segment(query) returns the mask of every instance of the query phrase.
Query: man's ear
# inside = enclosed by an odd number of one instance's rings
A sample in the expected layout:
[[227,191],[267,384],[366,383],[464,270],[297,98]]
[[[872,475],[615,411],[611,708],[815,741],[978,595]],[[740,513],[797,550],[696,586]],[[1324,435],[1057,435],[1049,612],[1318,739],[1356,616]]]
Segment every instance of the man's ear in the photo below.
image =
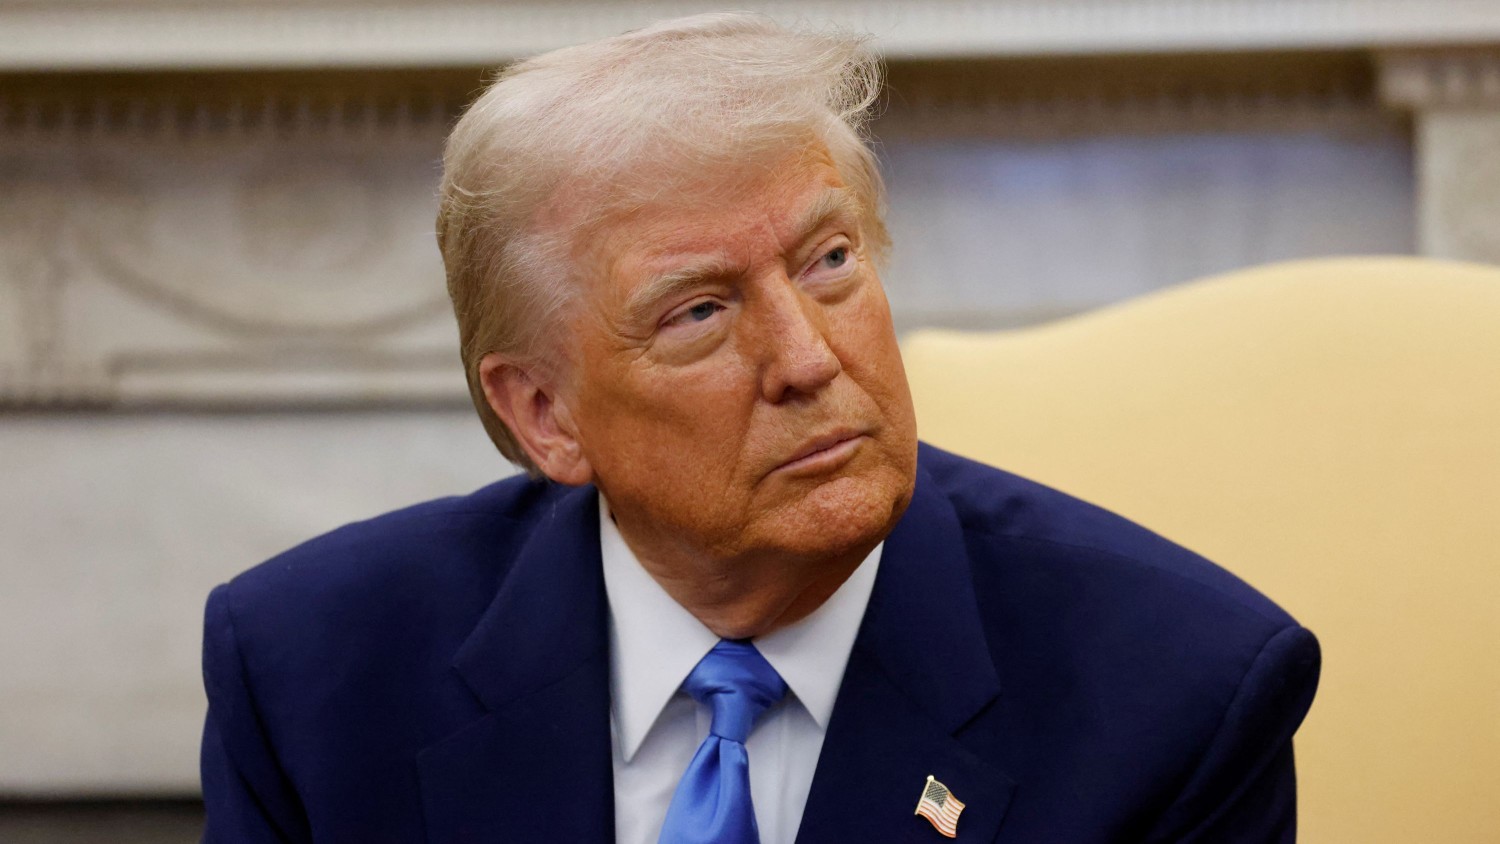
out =
[[570,410],[551,380],[541,378],[535,368],[523,368],[491,352],[480,361],[479,374],[488,404],[509,429],[538,468],[552,480],[563,484],[578,485],[589,483],[593,478],[592,468],[583,454]]

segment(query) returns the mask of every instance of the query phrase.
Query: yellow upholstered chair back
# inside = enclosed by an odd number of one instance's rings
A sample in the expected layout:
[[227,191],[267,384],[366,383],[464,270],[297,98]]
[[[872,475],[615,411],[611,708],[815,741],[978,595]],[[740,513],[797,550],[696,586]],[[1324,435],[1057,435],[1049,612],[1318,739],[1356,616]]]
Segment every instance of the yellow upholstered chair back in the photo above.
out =
[[1409,258],[1312,260],[1251,270],[1178,287],[1093,313],[1036,328],[985,334],[925,331],[908,336],[903,349],[924,440],[1035,479],[1121,513],[1215,560],[1275,599],[1320,637],[1325,655],[1319,696],[1297,739],[1302,840],[1313,842],[1500,842],[1500,269]]

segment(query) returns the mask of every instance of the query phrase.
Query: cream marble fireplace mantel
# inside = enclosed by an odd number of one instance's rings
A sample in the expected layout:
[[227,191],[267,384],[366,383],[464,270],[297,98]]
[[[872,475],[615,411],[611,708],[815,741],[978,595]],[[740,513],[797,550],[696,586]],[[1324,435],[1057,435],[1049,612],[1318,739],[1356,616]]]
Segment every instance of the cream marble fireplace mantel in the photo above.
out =
[[1214,51],[1369,49],[1482,44],[1500,40],[1500,8],[1483,0],[966,0],[794,0],[718,4],[680,0],[476,1],[434,0],[3,0],[0,4],[0,68],[30,70],[107,70],[181,68],[392,67],[486,66],[531,53],[632,28],[654,20],[713,9],[746,8],[791,21],[830,22],[872,33],[892,58],[1109,54]]
[[[437,157],[447,124],[493,66],[529,53],[710,7],[697,2],[479,2],[336,0],[0,0],[0,713],[0,795],[190,793],[202,699],[195,674],[200,606],[207,587],[302,537],[403,502],[471,487],[505,472],[470,418],[431,232]],[[1500,262],[1500,3],[1469,0],[898,0],[863,2],[736,3],[788,21],[833,22],[872,33],[889,64],[893,95],[875,127],[890,165],[897,253],[887,279],[900,325],[1014,325],[1099,304],[1216,268],[1323,251],[1391,251]],[[971,177],[953,166],[985,168],[998,149],[1023,160]]]

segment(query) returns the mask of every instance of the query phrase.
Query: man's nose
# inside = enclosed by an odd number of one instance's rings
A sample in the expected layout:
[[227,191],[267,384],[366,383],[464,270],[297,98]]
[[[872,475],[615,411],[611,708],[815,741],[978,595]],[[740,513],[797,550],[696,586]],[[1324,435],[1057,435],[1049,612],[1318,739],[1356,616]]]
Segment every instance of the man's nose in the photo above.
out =
[[766,302],[764,328],[757,339],[763,348],[762,392],[767,401],[779,402],[801,395],[811,395],[830,383],[843,369],[829,342],[829,321],[822,305],[799,289],[784,276],[770,283]]

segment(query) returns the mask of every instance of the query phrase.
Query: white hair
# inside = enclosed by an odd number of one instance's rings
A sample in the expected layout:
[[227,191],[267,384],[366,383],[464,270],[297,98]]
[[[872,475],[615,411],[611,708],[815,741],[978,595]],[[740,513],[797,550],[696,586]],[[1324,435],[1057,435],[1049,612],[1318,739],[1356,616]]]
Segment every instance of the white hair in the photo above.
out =
[[[874,158],[864,138],[865,120],[880,90],[880,65],[862,36],[789,30],[757,14],[721,13],[682,18],[602,40],[549,52],[506,67],[458,121],[446,143],[437,234],[460,332],[461,353],[471,394],[488,433],[503,455],[535,474],[537,469],[487,402],[479,376],[479,361],[493,351],[521,367],[556,366],[556,351],[544,341],[557,336],[557,313],[578,286],[566,259],[571,233],[610,211],[641,203],[681,183],[725,168],[780,159],[816,144],[823,144],[862,207],[867,241],[880,258],[889,243],[883,220],[884,191]],[[538,217],[563,189],[584,191],[591,216],[549,226]]]

